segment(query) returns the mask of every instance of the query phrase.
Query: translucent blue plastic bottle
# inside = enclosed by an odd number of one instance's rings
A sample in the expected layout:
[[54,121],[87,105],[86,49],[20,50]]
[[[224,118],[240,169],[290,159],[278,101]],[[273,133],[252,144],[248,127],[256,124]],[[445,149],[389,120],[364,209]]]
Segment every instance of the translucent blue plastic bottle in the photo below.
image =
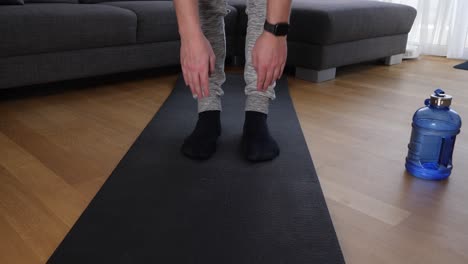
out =
[[461,118],[455,111],[450,108],[452,100],[452,96],[446,95],[443,90],[439,89],[432,94],[430,99],[426,99],[425,103],[426,107],[421,108],[414,114],[413,118],[411,139],[407,149],[409,149],[405,167],[410,174],[417,177],[430,180],[440,180],[445,179],[450,176],[452,169],[452,159],[456,137],[460,133],[461,123]]

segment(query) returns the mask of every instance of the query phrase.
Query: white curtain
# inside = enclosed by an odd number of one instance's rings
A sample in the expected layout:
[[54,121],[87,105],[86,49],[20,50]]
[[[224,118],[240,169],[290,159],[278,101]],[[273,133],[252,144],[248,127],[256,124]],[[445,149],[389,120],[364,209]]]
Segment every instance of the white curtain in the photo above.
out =
[[449,58],[468,59],[468,0],[381,0],[379,1],[397,3],[409,5],[414,7],[419,11],[414,25],[409,37],[408,44],[412,46],[417,46],[422,53],[431,55],[446,56]]

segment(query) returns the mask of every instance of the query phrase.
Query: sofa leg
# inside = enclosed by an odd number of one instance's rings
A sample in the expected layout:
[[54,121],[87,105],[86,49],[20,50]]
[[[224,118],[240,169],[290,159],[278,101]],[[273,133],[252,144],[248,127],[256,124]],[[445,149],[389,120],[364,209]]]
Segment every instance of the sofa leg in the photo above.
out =
[[332,68],[318,71],[310,69],[300,67],[296,67],[296,72],[295,74],[296,78],[313,82],[317,83],[335,79],[336,73],[336,68]]
[[244,65],[245,63],[245,58],[242,56],[236,55],[232,57],[232,62],[233,66],[237,66],[240,67]]
[[396,55],[390,56],[385,58],[384,60],[384,64],[387,65],[391,66],[392,65],[401,64],[404,56],[404,54],[398,54]]

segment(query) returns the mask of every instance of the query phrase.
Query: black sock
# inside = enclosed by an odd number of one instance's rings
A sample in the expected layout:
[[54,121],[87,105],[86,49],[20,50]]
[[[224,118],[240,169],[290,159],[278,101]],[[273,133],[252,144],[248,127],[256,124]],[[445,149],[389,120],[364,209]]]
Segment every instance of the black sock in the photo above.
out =
[[264,161],[271,160],[277,157],[280,151],[277,143],[272,137],[269,132],[267,121],[267,114],[259,112],[251,111],[245,111],[245,120],[243,132],[243,146],[244,154],[247,159],[251,161]]
[[182,152],[187,156],[194,159],[208,159],[215,153],[216,149],[217,140],[221,133],[220,115],[220,111],[206,111],[199,113],[199,118],[197,122],[196,126],[194,130],[185,140],[182,146]]

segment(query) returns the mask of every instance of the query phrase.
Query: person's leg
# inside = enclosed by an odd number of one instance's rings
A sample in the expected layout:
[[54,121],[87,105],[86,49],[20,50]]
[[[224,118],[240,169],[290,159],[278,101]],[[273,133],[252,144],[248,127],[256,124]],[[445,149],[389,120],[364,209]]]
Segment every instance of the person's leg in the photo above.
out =
[[215,70],[209,78],[209,86],[210,96],[197,99],[199,118],[194,131],[186,138],[182,147],[182,151],[186,156],[196,159],[207,159],[213,155],[216,150],[217,140],[221,133],[220,114],[222,108],[221,101],[221,97],[224,93],[221,87],[226,78],[224,68],[226,53],[226,43],[225,34],[224,17],[228,12],[226,0],[199,0],[199,14],[201,27],[204,34],[210,43],[216,56]]
[[252,50],[258,38],[263,32],[263,28],[266,17],[267,5],[267,0],[247,0],[246,14],[248,15],[248,23],[245,50],[246,62],[244,72],[244,78],[246,82],[245,93],[247,97],[245,107],[245,120],[243,134],[243,143],[244,153],[247,159],[253,161],[263,161],[273,159],[279,155],[279,149],[278,145],[269,132],[267,121],[269,106],[270,101],[275,99],[275,90],[276,82],[269,86],[266,92],[257,91],[257,73],[254,68],[252,62]]
[[245,94],[247,95],[245,107],[245,111],[254,111],[268,114],[268,110],[270,101],[275,99],[275,93],[274,89],[276,85],[276,82],[269,86],[266,92],[257,91],[257,74],[253,66],[252,59],[252,50],[258,38],[263,32],[264,23],[266,18],[267,4],[267,0],[247,0],[246,14],[248,15],[248,20],[247,33],[245,47],[245,59],[244,78],[246,83]]
[[215,70],[209,78],[209,86],[210,96],[198,99],[198,112],[200,113],[206,111],[222,111],[221,101],[221,97],[224,93],[222,89],[222,86],[226,79],[224,68],[226,55],[226,43],[224,17],[226,16],[228,12],[226,0],[198,0],[199,8],[199,14],[201,27],[204,34],[210,43],[216,57]]

